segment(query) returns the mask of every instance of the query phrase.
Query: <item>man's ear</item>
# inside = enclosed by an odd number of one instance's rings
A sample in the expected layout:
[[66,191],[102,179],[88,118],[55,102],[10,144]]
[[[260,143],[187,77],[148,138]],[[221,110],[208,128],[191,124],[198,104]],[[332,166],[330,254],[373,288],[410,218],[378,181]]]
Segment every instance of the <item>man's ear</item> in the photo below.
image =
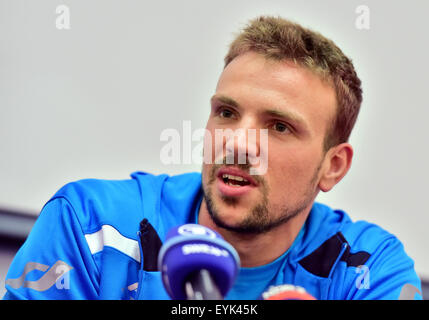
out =
[[319,188],[324,192],[330,191],[347,173],[351,166],[353,154],[353,150],[352,146],[348,143],[343,143],[331,148],[327,153],[322,168],[321,176],[319,182]]

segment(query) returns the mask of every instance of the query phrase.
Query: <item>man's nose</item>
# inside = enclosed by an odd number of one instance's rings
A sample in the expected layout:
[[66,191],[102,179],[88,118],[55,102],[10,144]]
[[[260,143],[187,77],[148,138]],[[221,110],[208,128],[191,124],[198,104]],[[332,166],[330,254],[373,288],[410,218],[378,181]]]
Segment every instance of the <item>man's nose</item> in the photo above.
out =
[[227,163],[230,164],[236,163],[241,164],[254,163],[253,159],[257,158],[259,153],[259,142],[257,138],[257,130],[253,127],[247,126],[242,126],[242,127],[235,129],[233,134],[229,135],[226,140],[225,146]]

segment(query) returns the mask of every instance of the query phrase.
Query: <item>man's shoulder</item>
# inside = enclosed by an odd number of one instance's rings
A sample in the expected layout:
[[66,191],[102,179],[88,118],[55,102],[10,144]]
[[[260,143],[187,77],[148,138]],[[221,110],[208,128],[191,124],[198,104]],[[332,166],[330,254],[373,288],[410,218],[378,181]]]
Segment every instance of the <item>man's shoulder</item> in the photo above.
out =
[[186,197],[191,198],[200,188],[201,175],[197,173],[186,173],[172,176],[165,174],[154,174],[140,171],[132,173],[130,178],[121,180],[93,179],[83,179],[68,183],[58,190],[48,203],[57,199],[64,201],[72,207],[85,232],[92,232],[107,224],[117,227],[127,233],[135,234],[135,228],[144,217],[151,221],[156,220],[155,215],[159,215],[163,203],[173,203],[177,205],[182,201],[186,202]]
[[367,252],[372,253],[376,251],[378,247],[384,243],[394,242],[399,241],[396,236],[379,225],[374,223],[362,220],[357,221],[351,221],[343,226],[340,231],[344,236],[348,243],[350,247],[356,250],[363,250]]
[[367,221],[353,221],[345,211],[332,208],[323,204],[315,203],[311,211],[305,226],[305,236],[303,240],[297,257],[301,264],[307,265],[313,267],[324,261],[329,261],[332,263],[325,263],[323,271],[317,270],[317,274],[322,275],[329,274],[336,261],[339,259],[346,262],[348,266],[357,266],[364,263],[370,258],[374,259],[380,252],[380,248],[396,245],[399,241],[395,236],[378,225]]
[[342,210],[336,210],[324,205],[317,204],[320,224],[315,226],[319,231],[319,235],[313,238],[317,244],[309,256],[315,256],[320,258],[317,253],[323,252],[331,256],[333,260],[340,259],[339,261],[346,262],[347,267],[358,267],[364,264],[376,265],[385,270],[384,263],[393,259],[403,265],[409,265],[410,271],[413,267],[414,262],[407,254],[402,243],[397,236],[375,223],[362,220],[354,221],[350,218],[348,214]]
[[94,179],[83,179],[71,182],[66,184],[57,191],[51,199],[60,198],[65,198],[74,204],[78,203],[83,204],[87,201],[92,201],[92,203],[99,201],[108,202],[119,202],[119,204],[134,202],[139,202],[142,196],[146,199],[164,192],[182,191],[186,192],[190,188],[199,188],[199,183],[201,179],[201,174],[194,172],[170,176],[166,174],[155,174],[139,171],[131,174],[131,178],[120,180]]
[[[376,224],[366,221],[353,221],[344,210],[335,210],[325,205],[315,203],[306,223],[302,246],[296,260],[305,271],[306,276],[310,273],[316,277],[312,280],[321,285],[311,287],[307,280],[302,285],[307,285],[312,294],[322,299],[396,299],[403,293],[399,292],[407,285],[420,292],[420,283],[414,269],[414,262],[407,254],[401,241],[393,234]],[[329,278],[334,284],[331,291],[322,289]],[[370,271],[371,287],[367,282],[361,283],[362,278],[369,279],[366,271]],[[414,299],[413,294],[408,297]],[[377,286],[373,283],[382,284]],[[360,290],[371,288],[371,290]]]
[[339,209],[333,209],[332,207],[319,203],[315,203],[312,211],[311,218],[312,228],[316,238],[319,238],[321,242],[323,238],[328,239],[335,235],[340,235],[342,241],[346,241],[349,247],[358,250],[364,250],[368,252],[372,252],[375,251],[379,244],[396,237],[394,235],[380,226],[374,223],[362,220],[354,221],[346,211]]
[[336,274],[335,281],[343,282],[344,294],[343,299],[421,299],[421,287],[420,280],[414,269],[414,261],[407,253],[403,244],[396,235],[377,224],[362,220],[356,221],[349,220],[342,225],[337,234],[342,241],[344,250],[339,260],[343,264],[339,269],[347,272],[347,278],[340,272]]

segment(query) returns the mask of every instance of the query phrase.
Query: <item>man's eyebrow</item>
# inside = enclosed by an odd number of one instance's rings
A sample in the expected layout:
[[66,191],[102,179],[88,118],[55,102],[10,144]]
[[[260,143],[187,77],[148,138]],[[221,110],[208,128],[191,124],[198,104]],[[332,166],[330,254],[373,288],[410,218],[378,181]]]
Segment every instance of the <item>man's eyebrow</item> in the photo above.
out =
[[261,112],[264,114],[273,117],[279,118],[290,121],[294,124],[298,125],[299,126],[304,129],[307,128],[307,123],[302,116],[293,112],[280,110],[276,109],[268,109]]
[[216,95],[216,94],[212,96],[211,100],[212,104],[214,101],[218,101],[222,103],[236,108],[240,108],[239,104],[233,99],[227,96],[223,95]]

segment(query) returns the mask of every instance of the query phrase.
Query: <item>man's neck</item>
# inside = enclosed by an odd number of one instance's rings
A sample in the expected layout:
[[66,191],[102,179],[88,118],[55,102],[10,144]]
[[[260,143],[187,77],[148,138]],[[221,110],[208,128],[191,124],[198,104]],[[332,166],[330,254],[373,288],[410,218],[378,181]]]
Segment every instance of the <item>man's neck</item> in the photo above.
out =
[[311,205],[302,212],[285,223],[265,233],[257,234],[246,234],[234,232],[217,226],[210,217],[204,199],[203,200],[199,212],[198,223],[216,231],[222,235],[226,241],[230,243],[237,251],[240,257],[242,267],[255,267],[264,265],[273,261],[279,257],[289,249],[298,235],[307,218],[312,206]]

